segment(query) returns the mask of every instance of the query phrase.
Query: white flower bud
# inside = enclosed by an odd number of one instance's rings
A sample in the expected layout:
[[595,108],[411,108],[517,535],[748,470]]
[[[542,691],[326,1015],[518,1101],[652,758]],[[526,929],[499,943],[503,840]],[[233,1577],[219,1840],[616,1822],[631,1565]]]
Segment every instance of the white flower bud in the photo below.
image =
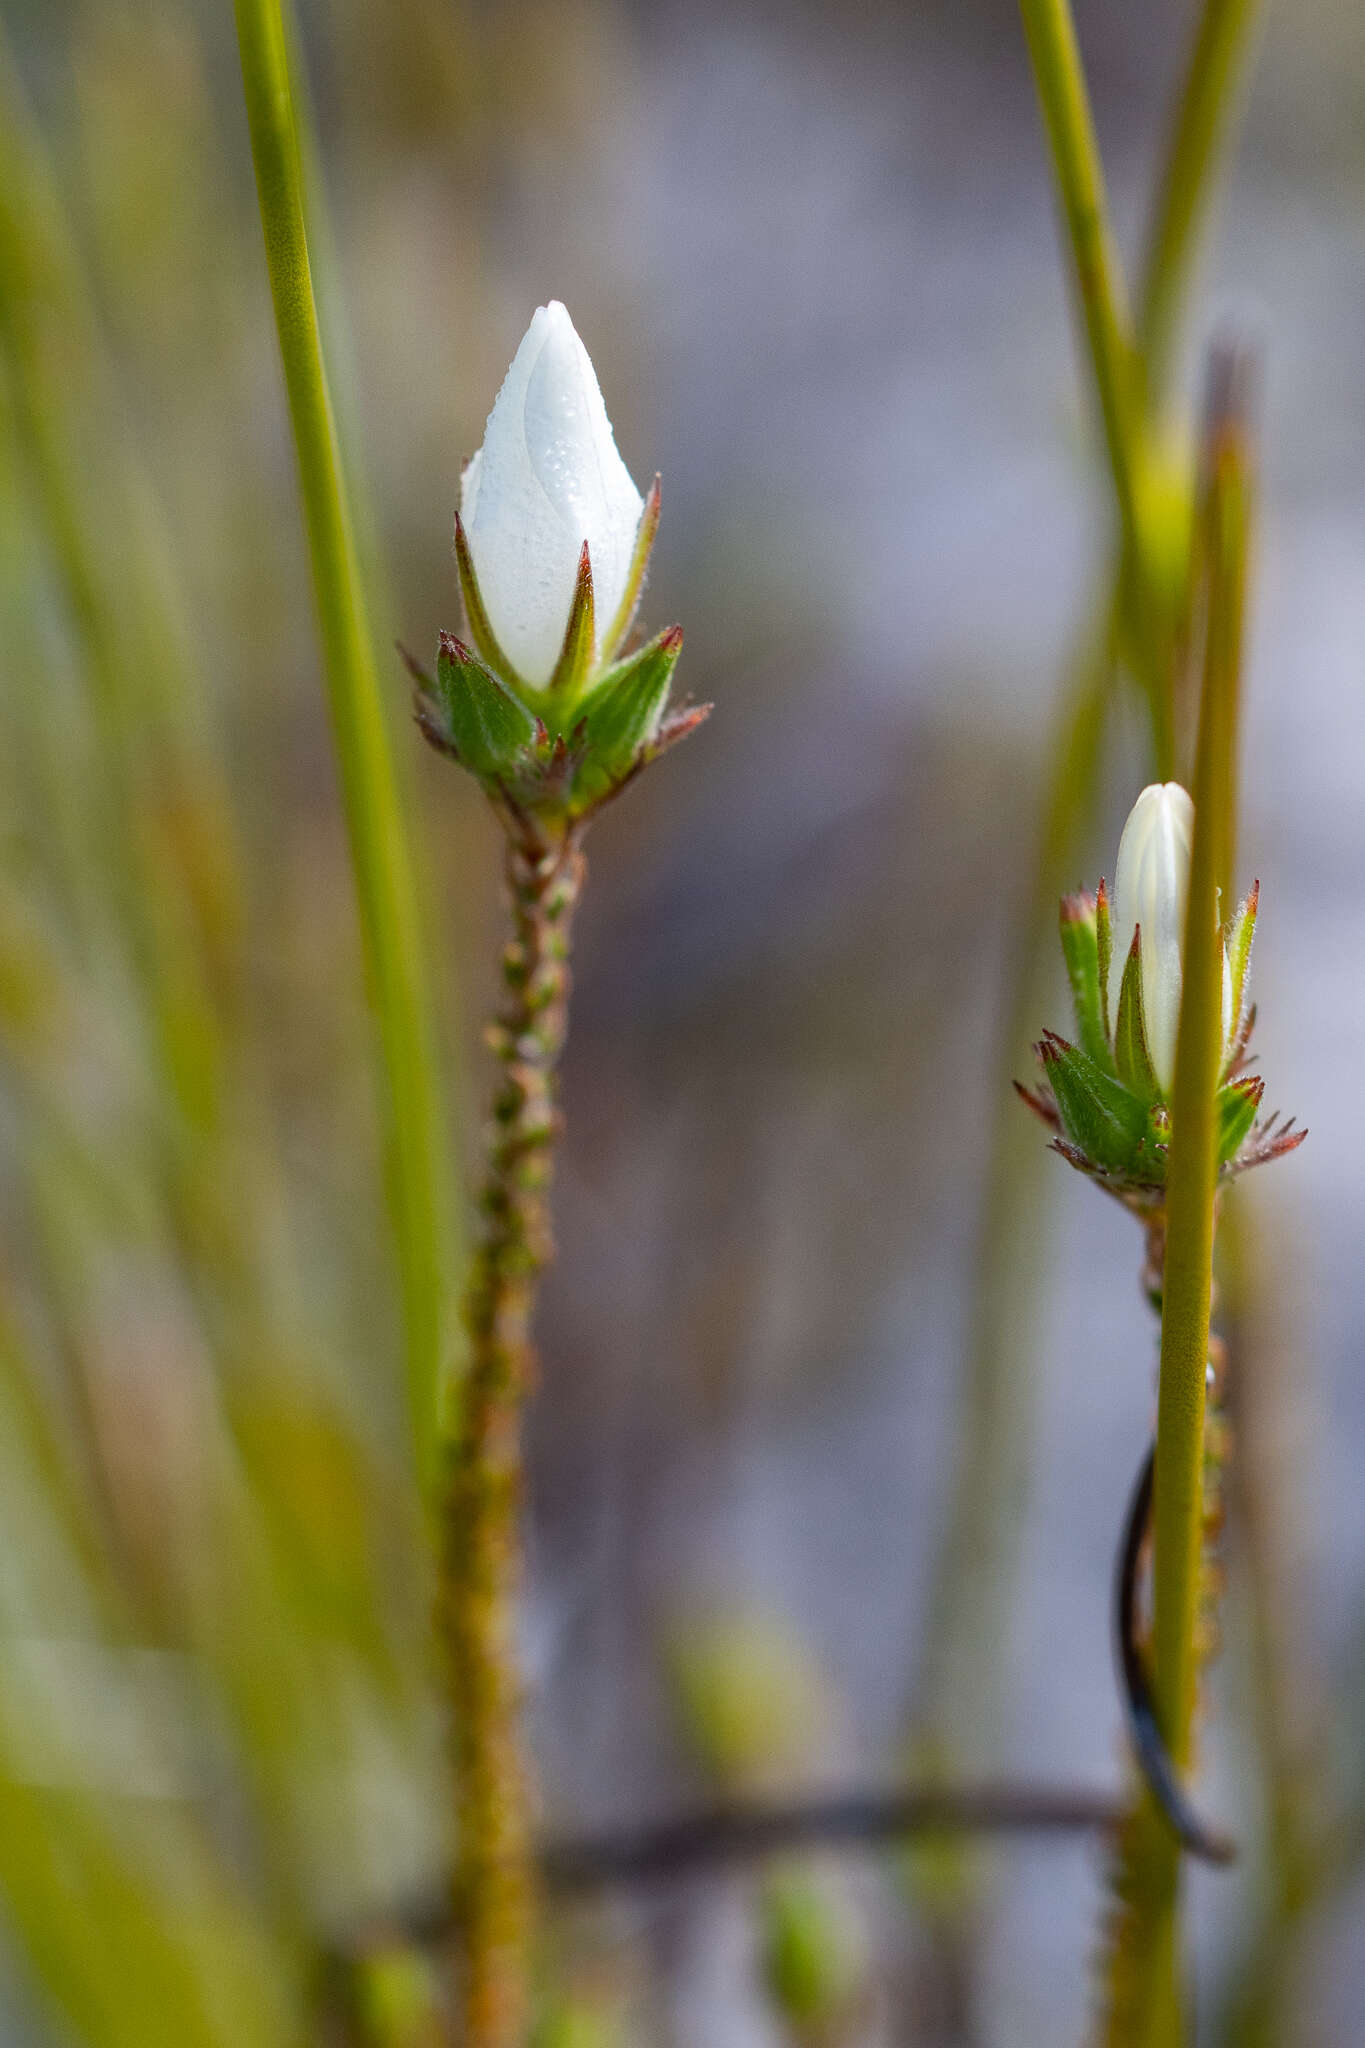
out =
[[1164,1092],[1168,1095],[1173,1081],[1181,994],[1184,930],[1189,884],[1194,808],[1186,789],[1174,782],[1147,786],[1136,801],[1123,830],[1116,862],[1112,962],[1109,975],[1110,1024],[1113,1029],[1123,968],[1136,929],[1140,929],[1141,984],[1147,1045],[1153,1069]]
[[461,514],[483,603],[495,638],[525,683],[541,687],[550,679],[563,645],[582,548],[588,542],[599,640],[615,616],[627,585],[644,503],[618,452],[593,365],[562,302],[537,309],[488,418],[483,447],[466,467],[462,481]]

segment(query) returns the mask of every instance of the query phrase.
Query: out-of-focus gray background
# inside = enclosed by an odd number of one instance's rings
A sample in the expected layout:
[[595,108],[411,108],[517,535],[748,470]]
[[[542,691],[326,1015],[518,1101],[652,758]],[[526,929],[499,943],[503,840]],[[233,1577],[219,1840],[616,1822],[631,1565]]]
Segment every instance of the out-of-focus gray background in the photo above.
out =
[[[1002,1116],[1010,936],[1027,903],[1054,710],[1112,541],[1021,30],[1009,5],[724,5],[318,0],[302,12],[332,233],[341,376],[374,506],[377,636],[425,647],[458,616],[449,534],[458,476],[534,305],[562,296],[594,358],[627,464],[665,483],[646,617],[687,628],[681,680],[717,706],[708,726],[595,829],[578,958],[554,1269],[542,1314],[544,1376],[531,1421],[531,1714],[547,1822],[564,1831],[676,1810],[715,1791],[688,1717],[688,1671],[767,1660],[799,1695],[797,1734],[753,1780],[784,1792],[900,1783],[941,1742],[975,1776],[1102,1788],[1123,1782],[1107,1602],[1122,1505],[1152,1420],[1155,1348],[1132,1223],[1039,1147],[1015,1211],[1002,1492],[971,1511],[999,1548],[999,1613],[984,1642],[932,1604],[960,1447],[993,1135]],[[1207,338],[1230,325],[1260,349],[1263,482],[1246,706],[1242,878],[1263,883],[1255,976],[1268,1098],[1310,1126],[1309,1144],[1243,1192],[1262,1557],[1304,1806],[1358,1834],[1365,1560],[1358,1005],[1365,990],[1365,16],[1340,0],[1271,8],[1188,328],[1190,388]],[[291,462],[259,253],[228,10],[8,2],[5,17],[89,264],[132,438],[157,489],[237,798],[250,884],[244,943],[299,1227],[344,1412],[398,1442],[401,1404],[377,1213],[362,1004]],[[947,1991],[932,1879],[859,1856],[820,1863],[830,1910],[852,1918],[867,1993],[841,2039],[1029,2044],[1083,2035],[1105,1874],[1093,1842],[1044,1839],[994,1850],[957,1928]],[[1273,1892],[1260,1643],[1236,1514],[1203,1797],[1250,1845],[1238,1871],[1194,1881],[1205,2039],[1252,2040],[1229,2016],[1248,1957],[1284,1944],[1277,2042],[1351,2043],[1365,1987],[1361,1881],[1348,1851],[1290,1936]],[[723,1876],[624,1899],[565,1924],[572,1969],[632,1985],[634,2037],[698,2048],[783,2038],[758,1989],[752,1878]],[[399,729],[432,853],[428,877],[471,1165],[488,1072],[477,1042],[498,946],[497,842],[474,794]],[[1124,253],[1133,256],[1192,12],[1086,2],[1077,11]],[[333,1756],[362,1820],[296,1887],[302,1915],[327,1926],[424,1883],[440,1858],[412,1754],[372,1729],[374,1754]],[[1104,872],[1147,763],[1137,709],[1115,716],[1093,840],[1073,884]],[[969,1674],[952,1728],[932,1727],[931,1642]],[[1060,962],[1035,1028],[1066,1023]]]

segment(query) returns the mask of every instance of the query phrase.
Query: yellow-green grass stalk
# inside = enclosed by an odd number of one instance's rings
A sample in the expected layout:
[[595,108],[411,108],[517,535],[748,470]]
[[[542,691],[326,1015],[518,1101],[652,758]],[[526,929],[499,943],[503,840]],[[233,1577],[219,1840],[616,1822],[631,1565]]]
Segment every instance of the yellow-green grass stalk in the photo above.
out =
[[[148,647],[130,647],[95,532],[90,472],[76,428],[69,386],[74,372],[85,375],[93,350],[91,322],[55,184],[4,45],[0,39],[0,353],[6,370],[17,438],[24,452],[32,500],[85,674],[100,772],[96,791],[117,916],[127,935],[152,1054],[178,1113],[192,1131],[210,1129],[220,1113],[223,1050],[201,938],[200,905],[189,900],[183,847],[176,847],[168,780],[194,785],[185,750],[165,748],[149,685],[157,673]],[[217,888],[231,895],[230,862],[215,862]]]
[[313,289],[286,36],[278,0],[236,0],[236,19],[246,104],[275,318],[293,431],[333,729],[369,980],[382,1046],[389,1146],[389,1188],[398,1246],[413,1427],[421,1471],[431,1475],[438,1397],[448,1338],[454,1208],[449,1181],[449,1145],[412,855],[397,789],[391,744],[380,692]]
[[1197,23],[1181,91],[1176,101],[1164,153],[1158,198],[1151,219],[1143,256],[1136,335],[1144,403],[1150,417],[1159,414],[1166,391],[1182,311],[1188,297],[1189,276],[1216,182],[1216,169],[1224,159],[1261,11],[1260,0],[1206,0]]
[[1105,183],[1074,25],[1067,0],[1019,0],[1069,252],[1076,295],[1118,511],[1127,581],[1129,617],[1140,675],[1148,696],[1158,773],[1170,774],[1174,758],[1173,706],[1165,661],[1159,584],[1150,559],[1148,528],[1150,516],[1149,452],[1143,433],[1136,359],[1125,284],[1114,244]]
[[[246,992],[242,865],[221,750],[211,726],[203,667],[161,509],[136,442],[48,147],[26,104],[2,30],[0,37],[0,367],[10,408],[0,420],[6,527],[20,547],[4,581],[17,693],[11,720],[25,767],[7,760],[11,828],[39,857],[24,879],[29,926],[53,915],[70,926],[59,947],[87,1054],[113,1061],[106,1099],[136,1099],[139,1150],[159,1175],[168,1236],[190,1271],[199,1308],[235,1359],[260,1357],[270,1266],[281,1273],[281,1175],[252,1084]],[[29,1052],[49,1068],[70,1046],[59,1031]]]

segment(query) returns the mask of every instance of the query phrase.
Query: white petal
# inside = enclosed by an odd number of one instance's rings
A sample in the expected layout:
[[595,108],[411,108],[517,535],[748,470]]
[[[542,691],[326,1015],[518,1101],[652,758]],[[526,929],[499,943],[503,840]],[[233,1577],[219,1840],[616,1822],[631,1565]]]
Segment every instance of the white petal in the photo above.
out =
[[482,448],[473,454],[464,464],[461,476],[461,516],[467,531],[475,516],[479,475],[482,462]]
[[1123,965],[1136,928],[1141,930],[1142,993],[1148,1048],[1158,1080],[1168,1094],[1173,1079],[1182,979],[1182,955],[1193,821],[1193,804],[1184,788],[1174,782],[1145,788],[1132,809],[1122,834],[1115,873],[1114,968],[1110,976],[1111,1026],[1115,1018]]
[[561,302],[537,309],[490,414],[481,453],[466,469],[462,489],[462,512],[480,590],[495,635],[524,680],[537,685],[547,682],[561,650],[583,542],[589,545],[598,628],[608,626],[625,589],[643,502],[619,454],[591,360]]

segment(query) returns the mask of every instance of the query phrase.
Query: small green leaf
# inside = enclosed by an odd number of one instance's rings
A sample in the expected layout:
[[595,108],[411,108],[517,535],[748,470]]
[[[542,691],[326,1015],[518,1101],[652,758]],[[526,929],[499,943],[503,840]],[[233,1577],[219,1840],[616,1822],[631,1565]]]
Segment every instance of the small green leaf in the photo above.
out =
[[1078,1048],[1050,1033],[1038,1050],[1068,1137],[1091,1162],[1108,1171],[1120,1173],[1132,1170],[1148,1131],[1147,1107]]
[[1082,1049],[1105,1071],[1113,1070],[1107,1030],[1101,1005],[1096,899],[1086,891],[1063,897],[1060,908],[1060,935],[1070,983],[1078,1036]]
[[1229,1162],[1240,1149],[1255,1122],[1264,1091],[1264,1081],[1258,1077],[1244,1077],[1220,1088],[1217,1101],[1218,1124],[1217,1143],[1217,1158],[1220,1166]]
[[591,672],[595,657],[595,609],[593,580],[588,542],[584,541],[580,555],[574,592],[561,651],[545,689],[565,708],[573,706]]
[[666,629],[640,651],[608,672],[581,704],[579,727],[584,758],[575,782],[575,807],[595,802],[625,780],[659,736],[683,636],[680,626]]
[[520,762],[535,742],[539,721],[516,696],[453,635],[441,633],[438,659],[437,692],[450,740],[461,762],[480,778],[500,779]]
[[1141,984],[1140,930],[1136,930],[1124,967],[1114,1032],[1114,1062],[1120,1079],[1145,1105],[1157,1100],[1162,1092],[1151,1062],[1146,1037]]

